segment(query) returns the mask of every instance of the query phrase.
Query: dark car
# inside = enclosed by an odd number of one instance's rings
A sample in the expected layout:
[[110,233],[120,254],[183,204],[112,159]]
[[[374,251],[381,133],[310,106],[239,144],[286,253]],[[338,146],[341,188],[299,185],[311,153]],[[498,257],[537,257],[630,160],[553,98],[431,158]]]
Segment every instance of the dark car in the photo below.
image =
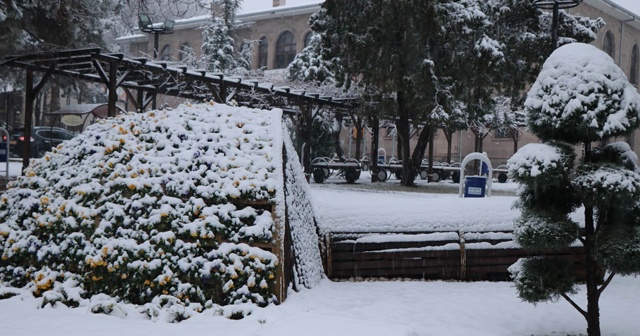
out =
[[[38,158],[43,156],[48,151],[57,146],[64,141],[71,139],[76,135],[62,128],[43,126],[36,126],[31,128],[31,137],[30,141],[31,151],[30,156],[33,158]],[[25,143],[24,130],[15,131],[11,136],[10,149],[12,156],[22,157]]]

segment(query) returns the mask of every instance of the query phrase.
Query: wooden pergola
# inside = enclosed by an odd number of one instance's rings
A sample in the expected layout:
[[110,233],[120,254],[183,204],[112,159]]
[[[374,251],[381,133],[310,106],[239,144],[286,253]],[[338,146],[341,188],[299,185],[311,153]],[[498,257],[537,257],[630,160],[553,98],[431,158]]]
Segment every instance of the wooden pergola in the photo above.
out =
[[[88,81],[105,85],[108,91],[108,117],[116,116],[117,89],[121,87],[137,111],[143,111],[150,105],[155,110],[156,95],[165,95],[203,101],[211,99],[219,103],[227,103],[235,101],[242,105],[261,108],[280,107],[288,110],[299,109],[301,114],[303,129],[308,130],[303,133],[304,142],[310,143],[313,115],[325,106],[339,109],[352,109],[356,107],[352,101],[299,91],[284,87],[276,87],[270,83],[262,83],[205,71],[145,58],[130,58],[121,53],[103,53],[100,48],[81,49],[45,52],[7,57],[1,65],[21,68],[26,70],[25,117],[25,139],[30,138],[34,103],[36,97],[48,79],[53,75]],[[304,161],[305,171],[310,168],[310,147],[305,145]],[[23,161],[23,169],[28,166],[30,154],[30,146],[24,146]],[[34,73],[43,73],[37,81]]]

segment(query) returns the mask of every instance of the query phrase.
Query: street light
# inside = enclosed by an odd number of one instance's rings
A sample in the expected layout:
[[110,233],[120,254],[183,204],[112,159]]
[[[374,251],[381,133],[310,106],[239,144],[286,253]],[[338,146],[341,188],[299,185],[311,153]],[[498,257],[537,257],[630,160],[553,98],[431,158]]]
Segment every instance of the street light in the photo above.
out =
[[553,10],[552,27],[552,48],[555,49],[557,48],[558,32],[558,13],[560,9],[566,9],[575,7],[579,5],[583,0],[535,0],[534,4],[537,8],[542,9]]
[[139,22],[139,28],[142,32],[154,34],[154,59],[157,60],[158,58],[158,52],[159,34],[172,34],[173,32],[175,21],[166,19],[162,26],[154,26],[147,14],[138,14]]

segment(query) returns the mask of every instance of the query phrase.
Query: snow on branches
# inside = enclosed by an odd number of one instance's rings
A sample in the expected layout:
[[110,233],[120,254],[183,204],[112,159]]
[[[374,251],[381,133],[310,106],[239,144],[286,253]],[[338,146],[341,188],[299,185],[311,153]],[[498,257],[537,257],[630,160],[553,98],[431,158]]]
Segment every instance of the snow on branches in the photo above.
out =
[[591,45],[579,43],[574,43],[558,48],[545,62],[541,73],[529,92],[525,105],[529,115],[529,127],[544,140],[558,140],[573,143],[602,140],[606,138],[628,134],[639,125],[640,101],[637,91],[628,81],[624,73],[607,54]]

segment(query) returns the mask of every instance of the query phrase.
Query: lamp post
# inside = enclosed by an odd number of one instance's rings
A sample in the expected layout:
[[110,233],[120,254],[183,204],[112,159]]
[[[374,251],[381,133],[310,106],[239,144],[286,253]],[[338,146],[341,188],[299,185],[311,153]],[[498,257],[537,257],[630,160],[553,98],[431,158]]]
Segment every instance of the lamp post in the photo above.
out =
[[167,20],[160,26],[154,26],[150,19],[148,15],[144,14],[138,14],[139,22],[139,29],[143,32],[147,33],[154,34],[154,60],[158,60],[158,52],[159,34],[172,34],[175,22],[172,20]]
[[553,15],[552,20],[552,47],[554,50],[557,48],[558,38],[558,14],[560,9],[566,9],[575,7],[579,5],[583,0],[535,0],[533,5],[540,9],[552,10]]

